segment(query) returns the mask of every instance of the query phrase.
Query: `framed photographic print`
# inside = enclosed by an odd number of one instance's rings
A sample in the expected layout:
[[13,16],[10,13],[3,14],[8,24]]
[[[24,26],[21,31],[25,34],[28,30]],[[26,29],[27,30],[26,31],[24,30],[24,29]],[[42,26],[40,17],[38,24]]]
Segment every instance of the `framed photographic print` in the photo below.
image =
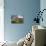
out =
[[20,16],[12,15],[11,18],[11,23],[14,24],[20,24],[24,23],[24,17],[19,15]]

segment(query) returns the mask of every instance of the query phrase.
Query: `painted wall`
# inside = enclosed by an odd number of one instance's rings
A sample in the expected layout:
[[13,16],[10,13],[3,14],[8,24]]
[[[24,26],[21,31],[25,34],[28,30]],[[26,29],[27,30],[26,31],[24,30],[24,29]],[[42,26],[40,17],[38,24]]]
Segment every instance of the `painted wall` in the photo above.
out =
[[0,42],[4,41],[4,0],[0,0]]
[[[43,12],[42,18],[43,16],[43,23],[41,20],[40,25],[46,26],[46,10]],[[40,3],[40,7],[41,11],[44,9],[46,9],[46,4],[46,0],[41,0]]]
[[[23,37],[31,30],[34,17],[36,17],[35,11],[36,12],[38,12],[40,8],[40,0],[5,0],[4,3],[5,1],[5,5],[4,9],[5,7],[4,12],[4,21],[5,33],[5,40],[12,41],[17,41],[21,38]],[[23,15],[24,17],[24,23],[22,24],[11,24],[10,20],[11,22],[11,16],[13,15]]]
[[[45,10],[42,16],[43,18],[43,23],[41,20],[40,25],[41,25],[46,27],[46,12]],[[46,9],[46,0],[41,0],[40,3],[40,8],[41,10]],[[45,43],[46,45],[46,41],[45,39]]]

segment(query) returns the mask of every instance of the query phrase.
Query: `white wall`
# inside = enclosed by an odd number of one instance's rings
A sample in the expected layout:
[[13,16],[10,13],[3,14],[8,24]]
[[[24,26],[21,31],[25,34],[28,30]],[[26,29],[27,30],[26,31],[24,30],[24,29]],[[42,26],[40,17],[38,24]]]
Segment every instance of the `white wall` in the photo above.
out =
[[4,7],[3,9],[4,5],[4,0],[0,0],[0,42],[4,41]]

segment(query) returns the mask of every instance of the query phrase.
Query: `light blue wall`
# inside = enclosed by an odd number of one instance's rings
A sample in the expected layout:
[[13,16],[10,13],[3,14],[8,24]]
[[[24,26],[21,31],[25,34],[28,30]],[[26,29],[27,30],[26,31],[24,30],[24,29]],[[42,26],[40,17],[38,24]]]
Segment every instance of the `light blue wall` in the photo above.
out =
[[[4,12],[4,18],[5,22],[4,20],[5,24],[4,22],[5,32],[5,40],[12,41],[16,41],[25,36],[25,34],[26,34],[31,30],[32,24],[34,22],[32,22],[34,18],[35,16],[36,18],[36,16],[35,12],[39,11],[40,7],[40,0],[5,0],[5,5],[4,9],[5,7]],[[24,17],[24,23],[22,24],[11,24],[10,20],[11,22],[11,15],[23,15]]]
[[[46,27],[46,10],[43,12],[42,18],[43,16],[43,23],[41,20],[40,25],[41,25]],[[43,11],[41,10],[46,9],[46,4],[46,0],[41,0],[40,3],[40,10]]]

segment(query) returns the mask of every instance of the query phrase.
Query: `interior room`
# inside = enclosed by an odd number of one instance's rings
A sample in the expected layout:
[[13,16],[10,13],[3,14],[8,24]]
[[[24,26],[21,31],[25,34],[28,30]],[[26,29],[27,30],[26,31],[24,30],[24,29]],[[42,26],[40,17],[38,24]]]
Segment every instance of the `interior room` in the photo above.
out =
[[0,0],[0,46],[46,46],[46,5],[45,7],[46,3],[46,0]]

